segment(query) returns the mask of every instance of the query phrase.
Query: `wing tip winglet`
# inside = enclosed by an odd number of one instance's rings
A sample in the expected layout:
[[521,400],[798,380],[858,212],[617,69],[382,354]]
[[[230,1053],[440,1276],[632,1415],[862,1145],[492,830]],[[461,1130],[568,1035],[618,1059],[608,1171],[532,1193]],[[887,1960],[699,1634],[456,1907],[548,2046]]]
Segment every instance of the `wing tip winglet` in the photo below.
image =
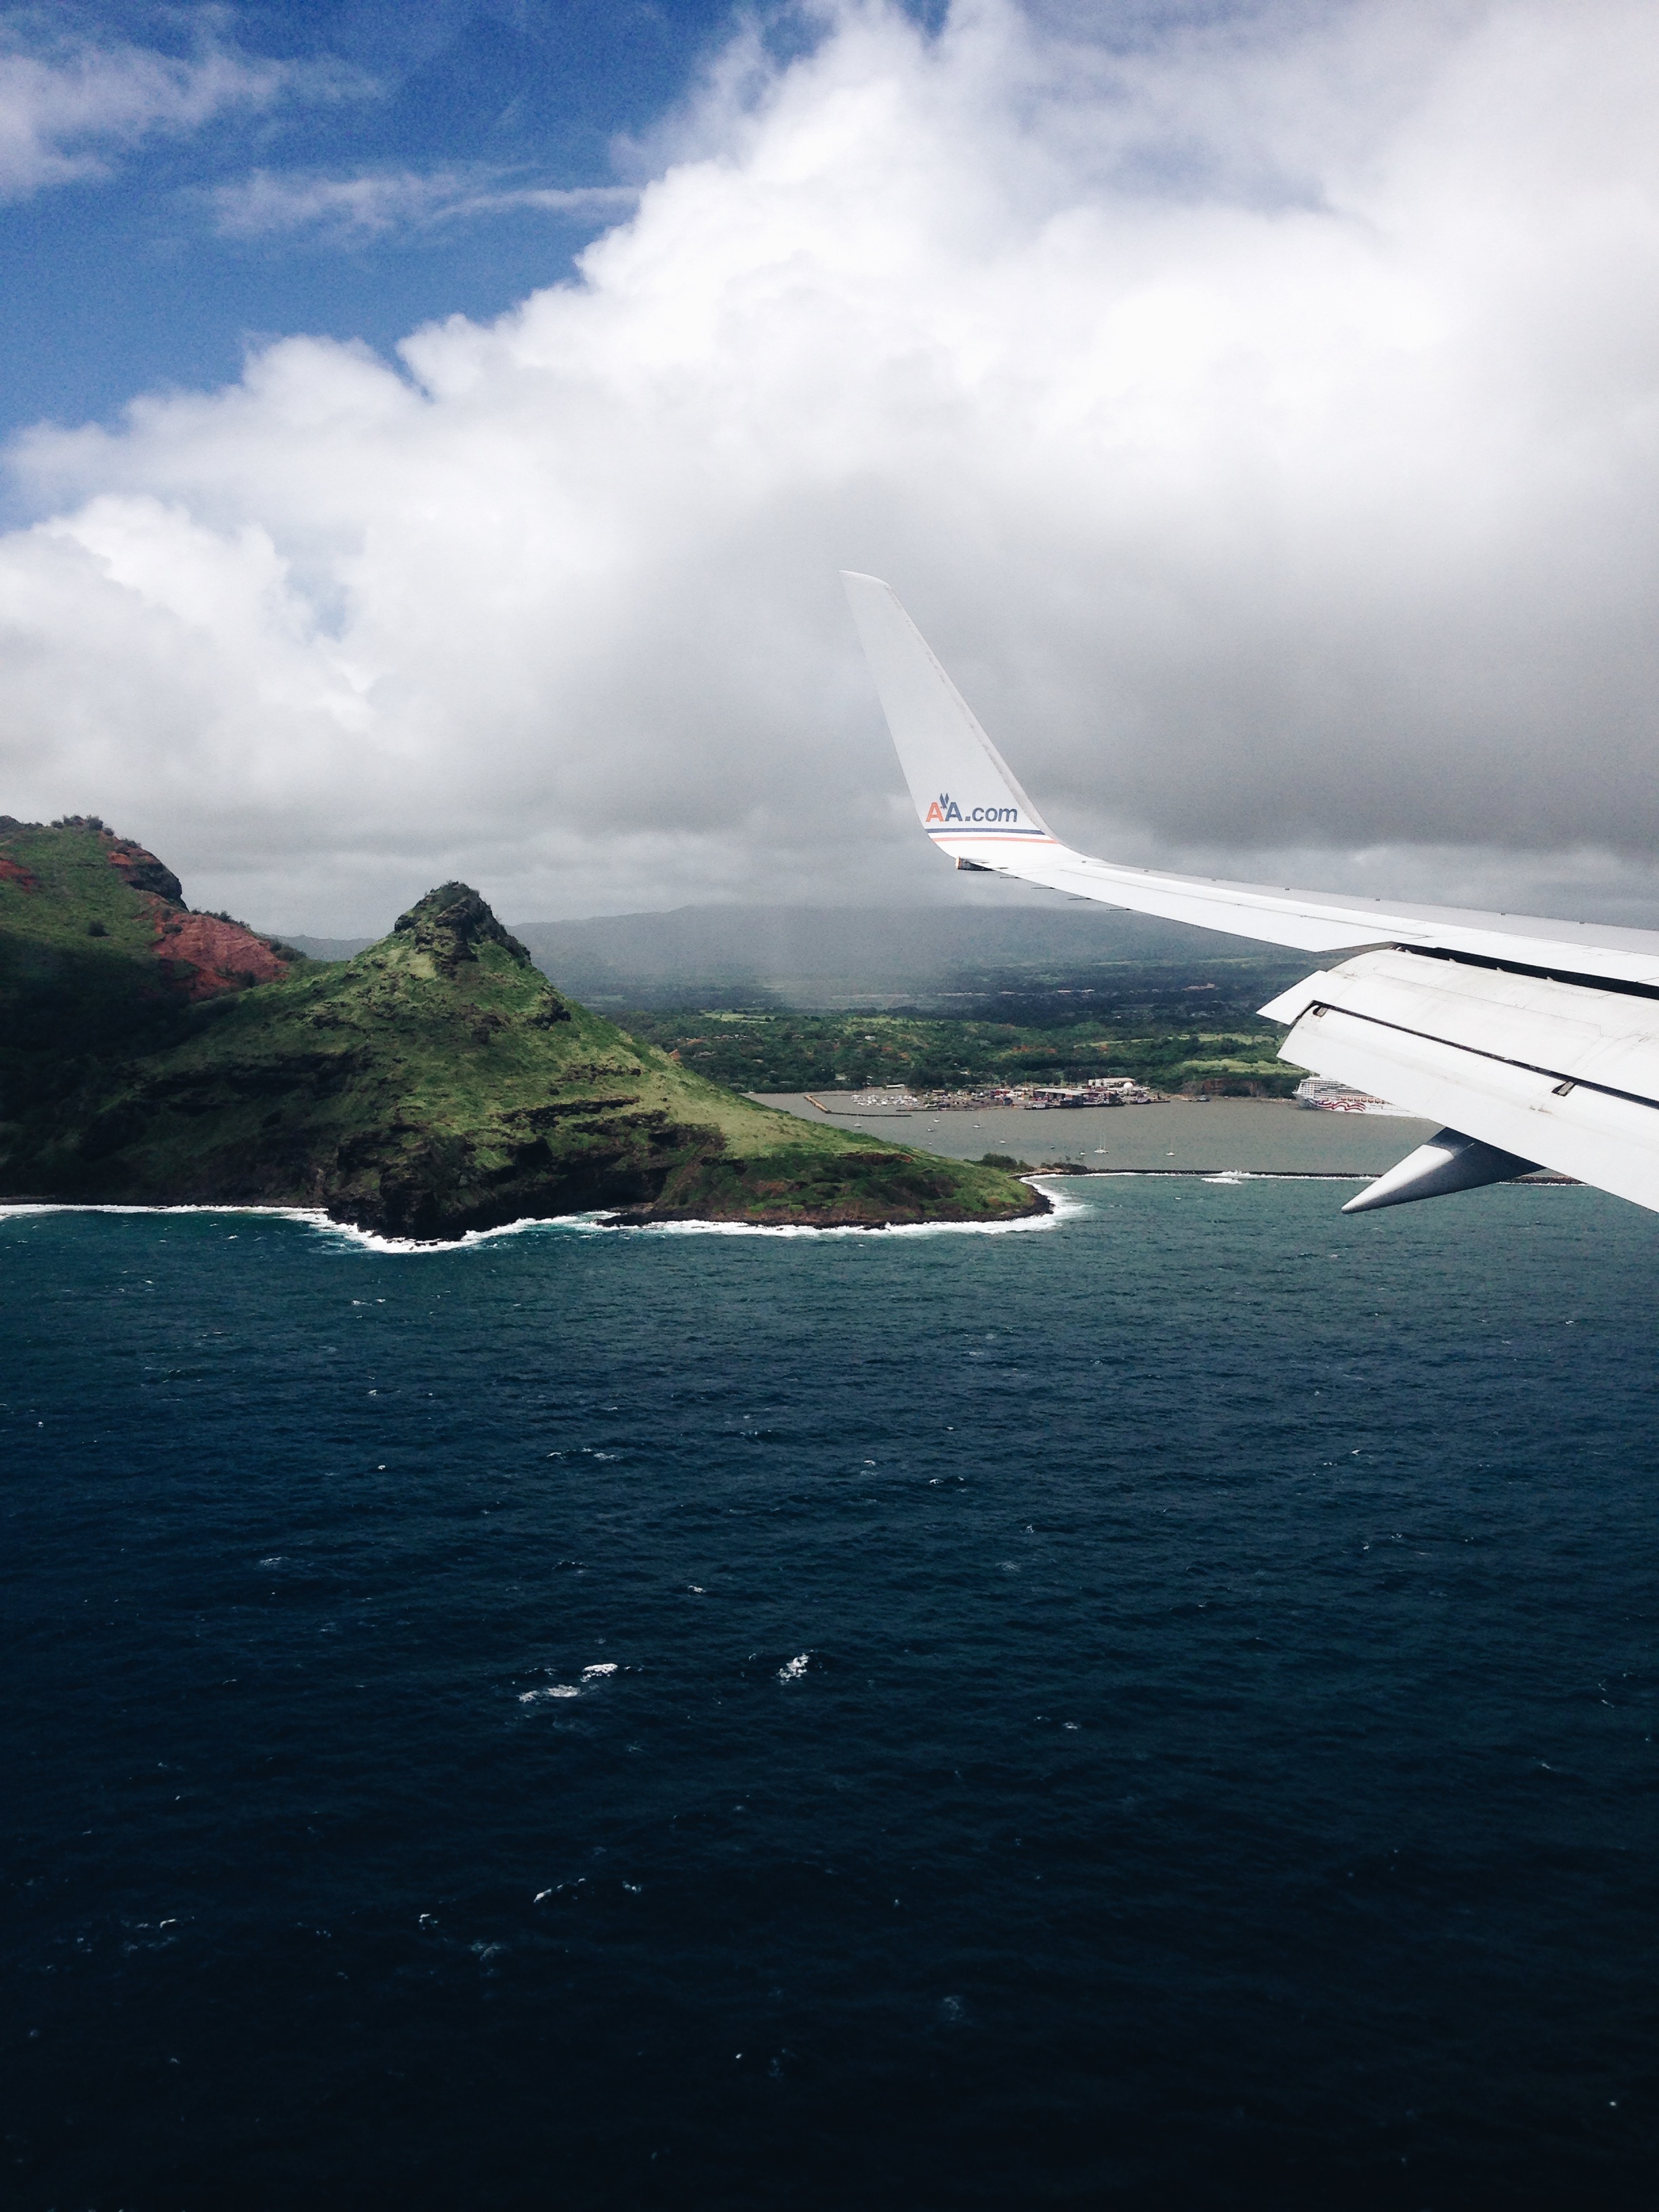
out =
[[920,821],[929,834],[948,843],[951,830],[975,838],[1036,838],[1052,843],[1052,835],[912,621],[892,586],[865,572],[841,570],[842,580]]

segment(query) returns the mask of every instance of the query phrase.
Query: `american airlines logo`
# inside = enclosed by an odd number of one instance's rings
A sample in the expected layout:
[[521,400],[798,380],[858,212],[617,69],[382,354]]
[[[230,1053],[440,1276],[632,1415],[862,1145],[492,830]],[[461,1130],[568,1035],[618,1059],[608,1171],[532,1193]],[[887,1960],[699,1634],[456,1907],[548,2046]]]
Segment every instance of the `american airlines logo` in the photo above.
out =
[[1018,809],[1013,806],[977,806],[964,810],[946,793],[941,793],[937,799],[931,803],[924,817],[925,826],[957,823],[1018,823]]

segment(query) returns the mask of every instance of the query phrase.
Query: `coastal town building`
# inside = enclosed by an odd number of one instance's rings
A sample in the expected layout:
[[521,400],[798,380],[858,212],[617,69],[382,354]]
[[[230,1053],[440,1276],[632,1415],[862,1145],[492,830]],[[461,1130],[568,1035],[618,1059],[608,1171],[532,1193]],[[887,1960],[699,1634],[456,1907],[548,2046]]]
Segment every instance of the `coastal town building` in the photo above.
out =
[[836,1092],[832,1101],[808,1093],[808,1102],[825,1112],[855,1115],[975,1110],[997,1107],[1036,1111],[1164,1103],[1163,1095],[1127,1077],[1093,1078],[1081,1084],[1027,1084],[916,1092],[902,1085],[860,1091]]

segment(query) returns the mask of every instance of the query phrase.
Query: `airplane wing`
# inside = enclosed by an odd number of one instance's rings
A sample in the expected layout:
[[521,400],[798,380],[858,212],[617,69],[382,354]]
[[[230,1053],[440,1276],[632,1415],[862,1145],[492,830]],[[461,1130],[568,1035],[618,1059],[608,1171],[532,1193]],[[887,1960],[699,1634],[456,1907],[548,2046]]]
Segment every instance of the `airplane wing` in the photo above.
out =
[[1438,1135],[1348,1204],[1352,1212],[1475,1187],[1546,1166],[1659,1212],[1659,933],[1376,900],[1177,875],[1112,864],[1073,850],[1048,828],[885,582],[847,571],[842,580],[922,829],[958,867],[1002,874],[1101,902],[1322,954],[1349,954],[1261,1008],[1266,1017],[1293,1024],[1279,1056],[1443,1125]]

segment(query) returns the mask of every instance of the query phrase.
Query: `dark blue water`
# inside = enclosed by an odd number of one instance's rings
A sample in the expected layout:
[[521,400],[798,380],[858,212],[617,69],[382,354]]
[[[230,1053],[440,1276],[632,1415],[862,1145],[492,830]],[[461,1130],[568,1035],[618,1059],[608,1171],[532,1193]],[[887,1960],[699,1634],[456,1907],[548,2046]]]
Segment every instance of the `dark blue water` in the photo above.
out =
[[823,1239],[540,1231],[434,1256],[373,1253],[295,1223],[230,1216],[33,1216],[1,1221],[8,1864],[3,2201],[65,2212],[320,2207],[1612,2207],[1651,2203],[1659,2130],[1655,1629],[1659,1618],[1659,1222],[1586,1191],[1505,1189],[1350,1223],[1320,1185],[1089,1183],[1077,1219],[1041,1233]]

